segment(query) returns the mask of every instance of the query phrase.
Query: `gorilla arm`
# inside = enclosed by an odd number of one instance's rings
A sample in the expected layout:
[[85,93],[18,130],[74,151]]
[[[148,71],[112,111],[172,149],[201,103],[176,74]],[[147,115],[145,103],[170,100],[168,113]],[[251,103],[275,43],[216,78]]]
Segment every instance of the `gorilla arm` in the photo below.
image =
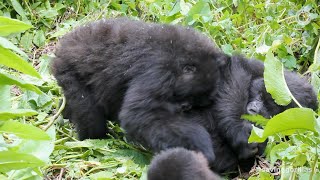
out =
[[249,94],[249,89],[251,82],[251,75],[245,71],[245,69],[235,64],[230,69],[226,70],[225,74],[226,78],[221,88],[218,93],[214,116],[217,121],[217,129],[219,130],[220,134],[228,143],[236,153],[239,159],[246,159],[253,156],[257,153],[258,149],[256,143],[249,144],[248,140],[252,127],[251,123],[247,121],[240,119],[241,115],[246,113],[246,107],[248,102]]
[[167,70],[149,69],[147,72],[132,80],[126,93],[119,117],[122,127],[125,131],[129,139],[133,140],[149,147],[155,152],[174,147],[182,147],[193,150],[202,152],[210,163],[215,159],[210,136],[204,127],[194,122],[191,122],[183,118],[177,111],[176,105],[169,100],[173,98],[173,86],[175,82],[175,76]]

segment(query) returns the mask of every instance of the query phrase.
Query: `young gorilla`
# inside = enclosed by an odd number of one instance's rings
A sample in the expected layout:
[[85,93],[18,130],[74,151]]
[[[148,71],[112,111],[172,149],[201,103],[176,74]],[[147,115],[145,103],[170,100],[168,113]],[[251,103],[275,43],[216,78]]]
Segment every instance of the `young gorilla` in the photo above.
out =
[[152,161],[149,167],[147,177],[148,180],[220,180],[221,178],[210,170],[208,163],[206,159],[201,152],[196,152],[184,149],[185,148],[175,148],[171,149],[168,149],[155,156]]
[[[236,168],[239,162],[243,169],[250,168],[253,163],[253,159],[255,155],[263,153],[266,143],[248,143],[248,138],[251,132],[252,127],[251,123],[240,118],[244,114],[259,114],[268,118],[293,107],[298,106],[293,102],[286,106],[281,106],[276,104],[269,93],[266,90],[263,79],[263,72],[264,66],[261,62],[253,60],[247,60],[241,57],[234,56],[228,63],[226,68],[222,76],[221,84],[215,100],[214,108],[211,112],[216,123],[210,132],[212,138],[216,159],[212,165],[213,169],[219,172],[229,171]],[[288,87],[293,95],[303,107],[307,107],[316,110],[318,106],[317,97],[313,87],[309,84],[307,80],[301,77],[297,73],[286,71],[285,77]]]
[[[258,144],[254,143],[248,144],[248,138],[252,128],[251,123],[240,119],[240,116],[247,113],[252,114],[261,114],[267,118],[292,107],[296,107],[296,103],[292,102],[286,107],[276,105],[270,95],[266,91],[262,80],[264,66],[261,62],[252,60],[245,60],[240,57],[234,56],[227,66],[227,67],[222,76],[221,85],[215,100],[216,103],[213,115],[217,123],[217,128],[224,140],[228,143],[238,156],[239,159],[246,159],[255,155],[258,150]],[[285,72],[285,77],[289,88],[295,98],[299,101],[302,106],[317,109],[317,97],[311,85],[297,74],[292,72]],[[250,92],[250,87],[253,87]]]
[[115,120],[119,118],[121,125],[129,138],[151,148],[155,152],[172,147],[183,147],[194,150],[201,151],[211,162],[214,158],[210,136],[206,129],[195,122],[185,122],[181,115],[179,105],[187,104],[184,108],[205,106],[210,105],[209,94],[216,91],[216,85],[219,81],[220,67],[223,63],[224,55],[214,48],[213,43],[206,37],[191,29],[176,26],[147,23],[120,18],[116,19],[103,20],[80,27],[62,38],[56,50],[52,65],[52,71],[63,91],[67,101],[67,106],[65,114],[75,125],[81,140],[89,138],[105,138],[107,133],[106,120]]

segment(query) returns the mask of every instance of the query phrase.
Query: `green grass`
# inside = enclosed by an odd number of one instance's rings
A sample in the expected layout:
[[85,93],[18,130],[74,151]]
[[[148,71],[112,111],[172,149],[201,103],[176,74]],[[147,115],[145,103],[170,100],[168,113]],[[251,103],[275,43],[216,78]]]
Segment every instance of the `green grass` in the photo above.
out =
[[[36,69],[42,78],[40,80],[5,67],[2,71],[23,81],[29,87],[17,86],[0,86],[0,99],[9,104],[11,109],[27,109],[36,111],[38,115],[24,116],[18,116],[15,121],[46,129],[52,139],[48,141],[37,141],[33,139],[18,138],[7,133],[0,137],[0,152],[6,149],[16,152],[21,152],[32,155],[43,161],[46,165],[42,165],[9,171],[1,171],[1,159],[0,163],[0,178],[19,179],[39,179],[43,176],[49,179],[59,178],[66,179],[97,179],[101,176],[105,179],[143,179],[152,154],[139,145],[127,144],[118,125],[109,123],[108,127],[114,131],[107,140],[96,140],[78,141],[70,123],[59,116],[59,105],[63,100],[61,91],[49,71],[49,65],[57,39],[75,27],[93,20],[112,17],[125,16],[146,21],[184,25],[193,27],[204,33],[215,41],[216,45],[228,54],[242,53],[249,58],[265,60],[267,53],[274,55],[274,60],[280,60],[286,68],[297,71],[311,77],[313,87],[319,92],[320,82],[319,76],[320,58],[317,44],[319,40],[320,26],[320,4],[314,1],[280,0],[267,1],[257,0],[218,0],[214,2],[207,0],[200,1],[190,0],[181,1],[157,0],[137,1],[129,0],[119,1],[113,0],[89,1],[91,0],[63,1],[8,0],[0,3],[0,15],[20,20],[34,27],[24,32],[12,34],[5,38],[22,50],[12,49]],[[284,179],[317,179],[319,175],[318,145],[320,141],[318,130],[315,124],[316,131],[300,132],[294,132],[289,141],[281,142],[282,135],[278,133],[270,136],[266,159],[272,164],[277,160],[282,160],[282,171],[280,175],[274,176],[257,168],[253,170],[251,179],[271,179],[280,177]],[[285,168],[289,169],[306,168],[300,172],[285,172]],[[7,48],[8,44],[5,40],[0,39],[0,46]],[[37,93],[28,88],[37,88],[44,93]],[[53,126],[48,126],[48,122],[55,122]]]

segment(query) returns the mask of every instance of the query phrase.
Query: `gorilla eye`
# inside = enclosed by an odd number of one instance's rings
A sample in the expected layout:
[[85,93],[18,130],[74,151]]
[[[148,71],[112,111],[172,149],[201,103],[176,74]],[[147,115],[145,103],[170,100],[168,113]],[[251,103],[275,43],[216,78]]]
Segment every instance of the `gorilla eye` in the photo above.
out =
[[194,73],[196,71],[196,67],[191,65],[186,65],[185,67],[184,65],[183,72],[183,73],[187,74],[191,73]]

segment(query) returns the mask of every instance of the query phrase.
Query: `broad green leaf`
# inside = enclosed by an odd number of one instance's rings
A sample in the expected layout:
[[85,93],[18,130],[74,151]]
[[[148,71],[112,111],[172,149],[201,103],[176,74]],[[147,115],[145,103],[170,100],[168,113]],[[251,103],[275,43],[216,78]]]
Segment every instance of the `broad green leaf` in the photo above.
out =
[[243,119],[253,122],[257,125],[262,125],[262,126],[266,125],[269,120],[270,119],[267,119],[260,115],[253,115],[245,114],[241,116],[241,119]]
[[262,170],[260,170],[258,174],[254,174],[258,176],[254,176],[248,178],[250,179],[247,180],[274,180],[274,178],[272,174],[268,172],[266,172]]
[[176,3],[173,8],[170,12],[168,12],[167,16],[172,16],[176,14],[181,10],[180,5],[180,3]]
[[291,108],[275,116],[271,119],[269,121],[264,129],[264,136],[267,137],[276,133],[295,129],[302,129],[309,130],[315,132],[316,132],[315,126],[316,124],[315,114],[313,110],[308,108]]
[[31,50],[32,46],[33,48],[32,44],[33,36],[31,33],[27,32],[23,34],[20,41],[21,46],[26,50]]
[[320,79],[318,75],[317,74],[317,73],[312,72],[311,75],[311,83],[314,88],[316,91],[316,93],[318,93],[320,89]]
[[0,174],[0,179],[3,180],[12,180],[7,177],[7,176]]
[[111,141],[107,139],[102,140],[96,139],[86,139],[88,140],[73,142],[66,142],[64,145],[69,148],[77,148],[81,147],[92,148],[96,149],[97,148],[108,148],[108,143],[109,145]]
[[33,168],[45,165],[45,163],[37,158],[35,156],[23,153],[19,153],[11,151],[0,151],[0,172],[7,172],[11,170],[14,170],[26,168],[30,167]]
[[44,55],[39,58],[40,64],[39,62],[39,67],[38,71],[42,77],[46,77],[51,76],[50,71],[50,63],[53,57],[51,54],[51,56],[49,55]]
[[31,91],[27,91],[24,95],[27,97],[27,101],[33,105],[34,105],[34,108],[41,108],[49,104],[52,100],[49,95],[48,95],[44,93],[38,94]]
[[248,141],[249,143],[254,142],[264,142],[265,140],[263,136],[263,131],[264,133],[263,129],[261,129],[257,127],[253,126],[253,128],[249,137]]
[[11,42],[5,38],[1,37],[0,38],[0,46],[4,47],[5,48],[10,49],[14,51],[22,56],[24,57],[22,58],[28,59],[28,55],[21,50]]
[[286,83],[284,75],[284,69],[282,64],[278,59],[274,57],[273,52],[269,51],[266,56],[266,59],[264,63],[265,64],[264,79],[265,84],[267,92],[269,92],[276,103],[283,106],[288,105],[291,101],[292,94],[290,97],[291,93]]
[[100,180],[109,179],[113,179],[113,178],[115,174],[113,172],[103,171],[99,171],[101,172],[93,173],[91,174],[90,177],[91,180]]
[[36,77],[41,78],[41,77],[37,71],[26,61],[22,59],[17,55],[9,50],[0,46],[0,64],[4,65],[17,70],[26,74]]
[[148,154],[144,154],[138,151],[130,149],[120,149],[118,150],[111,155],[114,156],[126,156],[131,158],[134,162],[135,163],[140,165],[143,166],[150,164],[151,157],[152,156]]
[[2,110],[9,109],[11,108],[11,104],[10,99],[11,99],[10,92],[10,86],[4,85],[0,85],[0,111]]
[[288,56],[284,56],[286,57],[282,58],[282,62],[284,62],[285,67],[289,69],[293,69],[297,67],[297,65],[296,58],[294,56],[290,55]]
[[203,1],[200,1],[198,2],[192,7],[188,13],[189,16],[192,16],[196,14],[204,14],[208,12],[209,4],[207,2]]
[[[35,169],[33,168],[25,168],[23,169],[22,169],[11,171],[7,173],[10,178],[10,180],[17,180],[15,179],[24,180],[43,180],[43,175],[40,173],[35,172]],[[4,179],[2,179],[0,178],[2,180]]]
[[223,51],[225,53],[231,56],[232,56],[232,54],[234,50],[232,46],[233,45],[227,44],[223,45],[222,44],[221,48]]
[[3,122],[0,126],[0,133],[9,133],[14,134],[19,137],[24,139],[43,140],[49,140],[51,139],[48,134],[44,133],[46,132],[34,126],[28,124],[24,124],[19,122],[11,121],[5,121],[7,122]]
[[314,56],[312,65],[310,65],[308,70],[312,72],[317,72],[315,71],[319,70],[320,66],[320,55],[319,51],[320,47],[320,36],[318,40],[318,41],[314,54]]
[[2,16],[0,16],[0,36],[7,36],[13,33],[23,32],[24,31],[28,29],[32,28],[32,26],[23,22],[13,19]]
[[303,154],[299,154],[295,159],[293,163],[293,166],[297,167],[302,166],[306,163],[307,159],[306,155]]
[[[194,22],[194,20],[198,19],[197,16],[198,14],[198,17],[204,17],[206,15],[211,15],[209,14],[210,12],[210,8],[208,3],[204,1],[200,1],[198,2],[192,7],[188,13],[188,17],[186,18],[186,22],[190,25],[192,25]],[[200,15],[202,16],[199,16]]]
[[190,8],[184,0],[180,0],[180,4],[179,2],[180,8],[180,13],[183,15],[187,15],[187,14],[190,9]]
[[39,16],[46,18],[51,19],[59,15],[59,14],[56,9],[50,8],[52,9],[43,10],[39,11]]
[[3,110],[1,111],[0,109],[0,121],[3,120],[7,120],[16,118],[26,116],[31,116],[39,114],[37,113],[39,112],[29,109],[12,109],[8,110]]
[[41,47],[45,45],[45,39],[46,41],[44,33],[42,30],[38,30],[34,36],[33,41],[33,42],[36,46]]
[[262,54],[266,54],[269,50],[269,49],[272,47],[265,44],[262,44],[262,45],[256,48],[256,52]]
[[11,0],[11,3],[16,12],[21,16],[23,21],[28,21],[28,19],[26,15],[24,10],[21,5],[17,0]]
[[317,132],[316,127],[316,121],[315,114],[313,110],[308,108],[291,108],[275,116],[271,119],[269,120],[264,129],[263,134],[262,136],[259,136],[255,133],[249,136],[249,142],[262,142],[266,140],[268,136],[274,135],[281,132],[292,133],[296,130],[300,129],[314,131],[312,132]]
[[56,135],[55,130],[55,126],[51,126],[46,132],[51,138],[51,140],[49,141],[28,140],[27,139],[21,140],[23,141],[19,144],[19,148],[18,151],[22,153],[26,153],[31,154],[43,161],[48,163],[49,161],[50,163],[49,157],[51,154],[54,148],[54,143]]
[[274,164],[276,161],[277,160],[281,158],[278,155],[279,152],[283,152],[284,151],[290,146],[289,144],[285,142],[281,142],[281,143],[274,146],[271,150],[269,155],[270,157],[270,162],[271,160],[270,164]]
[[25,88],[25,89],[33,91],[39,94],[42,94],[42,91],[40,89],[33,85],[24,81],[13,76],[5,73],[4,72],[0,72],[0,85],[16,85],[22,87],[20,88]]

